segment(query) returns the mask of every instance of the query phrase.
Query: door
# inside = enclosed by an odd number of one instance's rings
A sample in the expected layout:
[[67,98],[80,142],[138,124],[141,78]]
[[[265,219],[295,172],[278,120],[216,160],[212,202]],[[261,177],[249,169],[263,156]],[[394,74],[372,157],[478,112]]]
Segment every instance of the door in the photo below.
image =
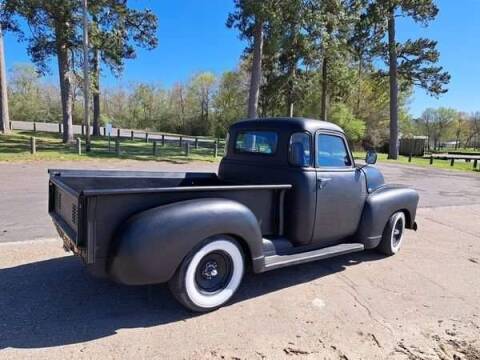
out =
[[323,242],[327,245],[354,234],[358,226],[366,197],[366,186],[363,172],[355,168],[354,163],[343,134],[331,132],[317,132],[315,142],[315,162],[317,181],[315,225],[314,229],[313,242]]

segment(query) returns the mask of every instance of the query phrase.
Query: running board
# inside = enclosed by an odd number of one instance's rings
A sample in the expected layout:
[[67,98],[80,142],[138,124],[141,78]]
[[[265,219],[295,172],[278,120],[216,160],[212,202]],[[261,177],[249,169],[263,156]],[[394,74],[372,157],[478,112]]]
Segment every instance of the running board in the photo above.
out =
[[343,243],[337,245],[315,250],[311,251],[286,255],[277,255],[265,256],[264,260],[265,264],[263,270],[266,271],[287,266],[323,259],[350,253],[362,251],[364,250],[364,245],[359,243]]

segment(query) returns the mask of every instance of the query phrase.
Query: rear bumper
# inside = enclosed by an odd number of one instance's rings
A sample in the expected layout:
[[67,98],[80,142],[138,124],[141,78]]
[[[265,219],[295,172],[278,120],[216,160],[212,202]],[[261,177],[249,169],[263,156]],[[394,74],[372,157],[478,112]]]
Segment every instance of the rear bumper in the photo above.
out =
[[67,229],[69,229],[67,226],[65,229],[65,225],[62,219],[58,215],[54,214],[51,214],[52,220],[57,231],[59,235],[63,242],[63,247],[66,252],[71,252],[78,256],[82,257],[83,260],[86,252],[77,246],[72,235]]

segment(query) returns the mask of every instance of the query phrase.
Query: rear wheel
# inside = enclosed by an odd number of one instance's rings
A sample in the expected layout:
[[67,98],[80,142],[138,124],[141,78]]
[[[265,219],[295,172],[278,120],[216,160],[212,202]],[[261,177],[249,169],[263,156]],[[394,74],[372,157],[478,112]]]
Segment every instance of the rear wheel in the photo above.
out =
[[400,211],[393,214],[389,219],[386,225],[383,233],[381,242],[377,248],[380,252],[390,256],[396,254],[400,249],[403,241],[403,237],[405,229],[406,219],[404,213]]
[[186,257],[169,283],[170,289],[177,300],[188,309],[199,312],[205,312],[213,310],[222,306],[231,298],[238,288],[241,282],[244,272],[244,258],[242,250],[238,242],[228,236],[218,236],[207,240],[199,247],[195,249]]

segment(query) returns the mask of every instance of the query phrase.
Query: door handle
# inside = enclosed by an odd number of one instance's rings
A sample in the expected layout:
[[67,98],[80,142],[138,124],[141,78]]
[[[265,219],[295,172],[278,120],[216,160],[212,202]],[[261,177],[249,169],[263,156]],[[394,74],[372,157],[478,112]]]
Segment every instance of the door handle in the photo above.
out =
[[322,190],[327,184],[329,182],[333,179],[329,178],[320,178],[318,179],[317,180],[317,188],[320,190]]

